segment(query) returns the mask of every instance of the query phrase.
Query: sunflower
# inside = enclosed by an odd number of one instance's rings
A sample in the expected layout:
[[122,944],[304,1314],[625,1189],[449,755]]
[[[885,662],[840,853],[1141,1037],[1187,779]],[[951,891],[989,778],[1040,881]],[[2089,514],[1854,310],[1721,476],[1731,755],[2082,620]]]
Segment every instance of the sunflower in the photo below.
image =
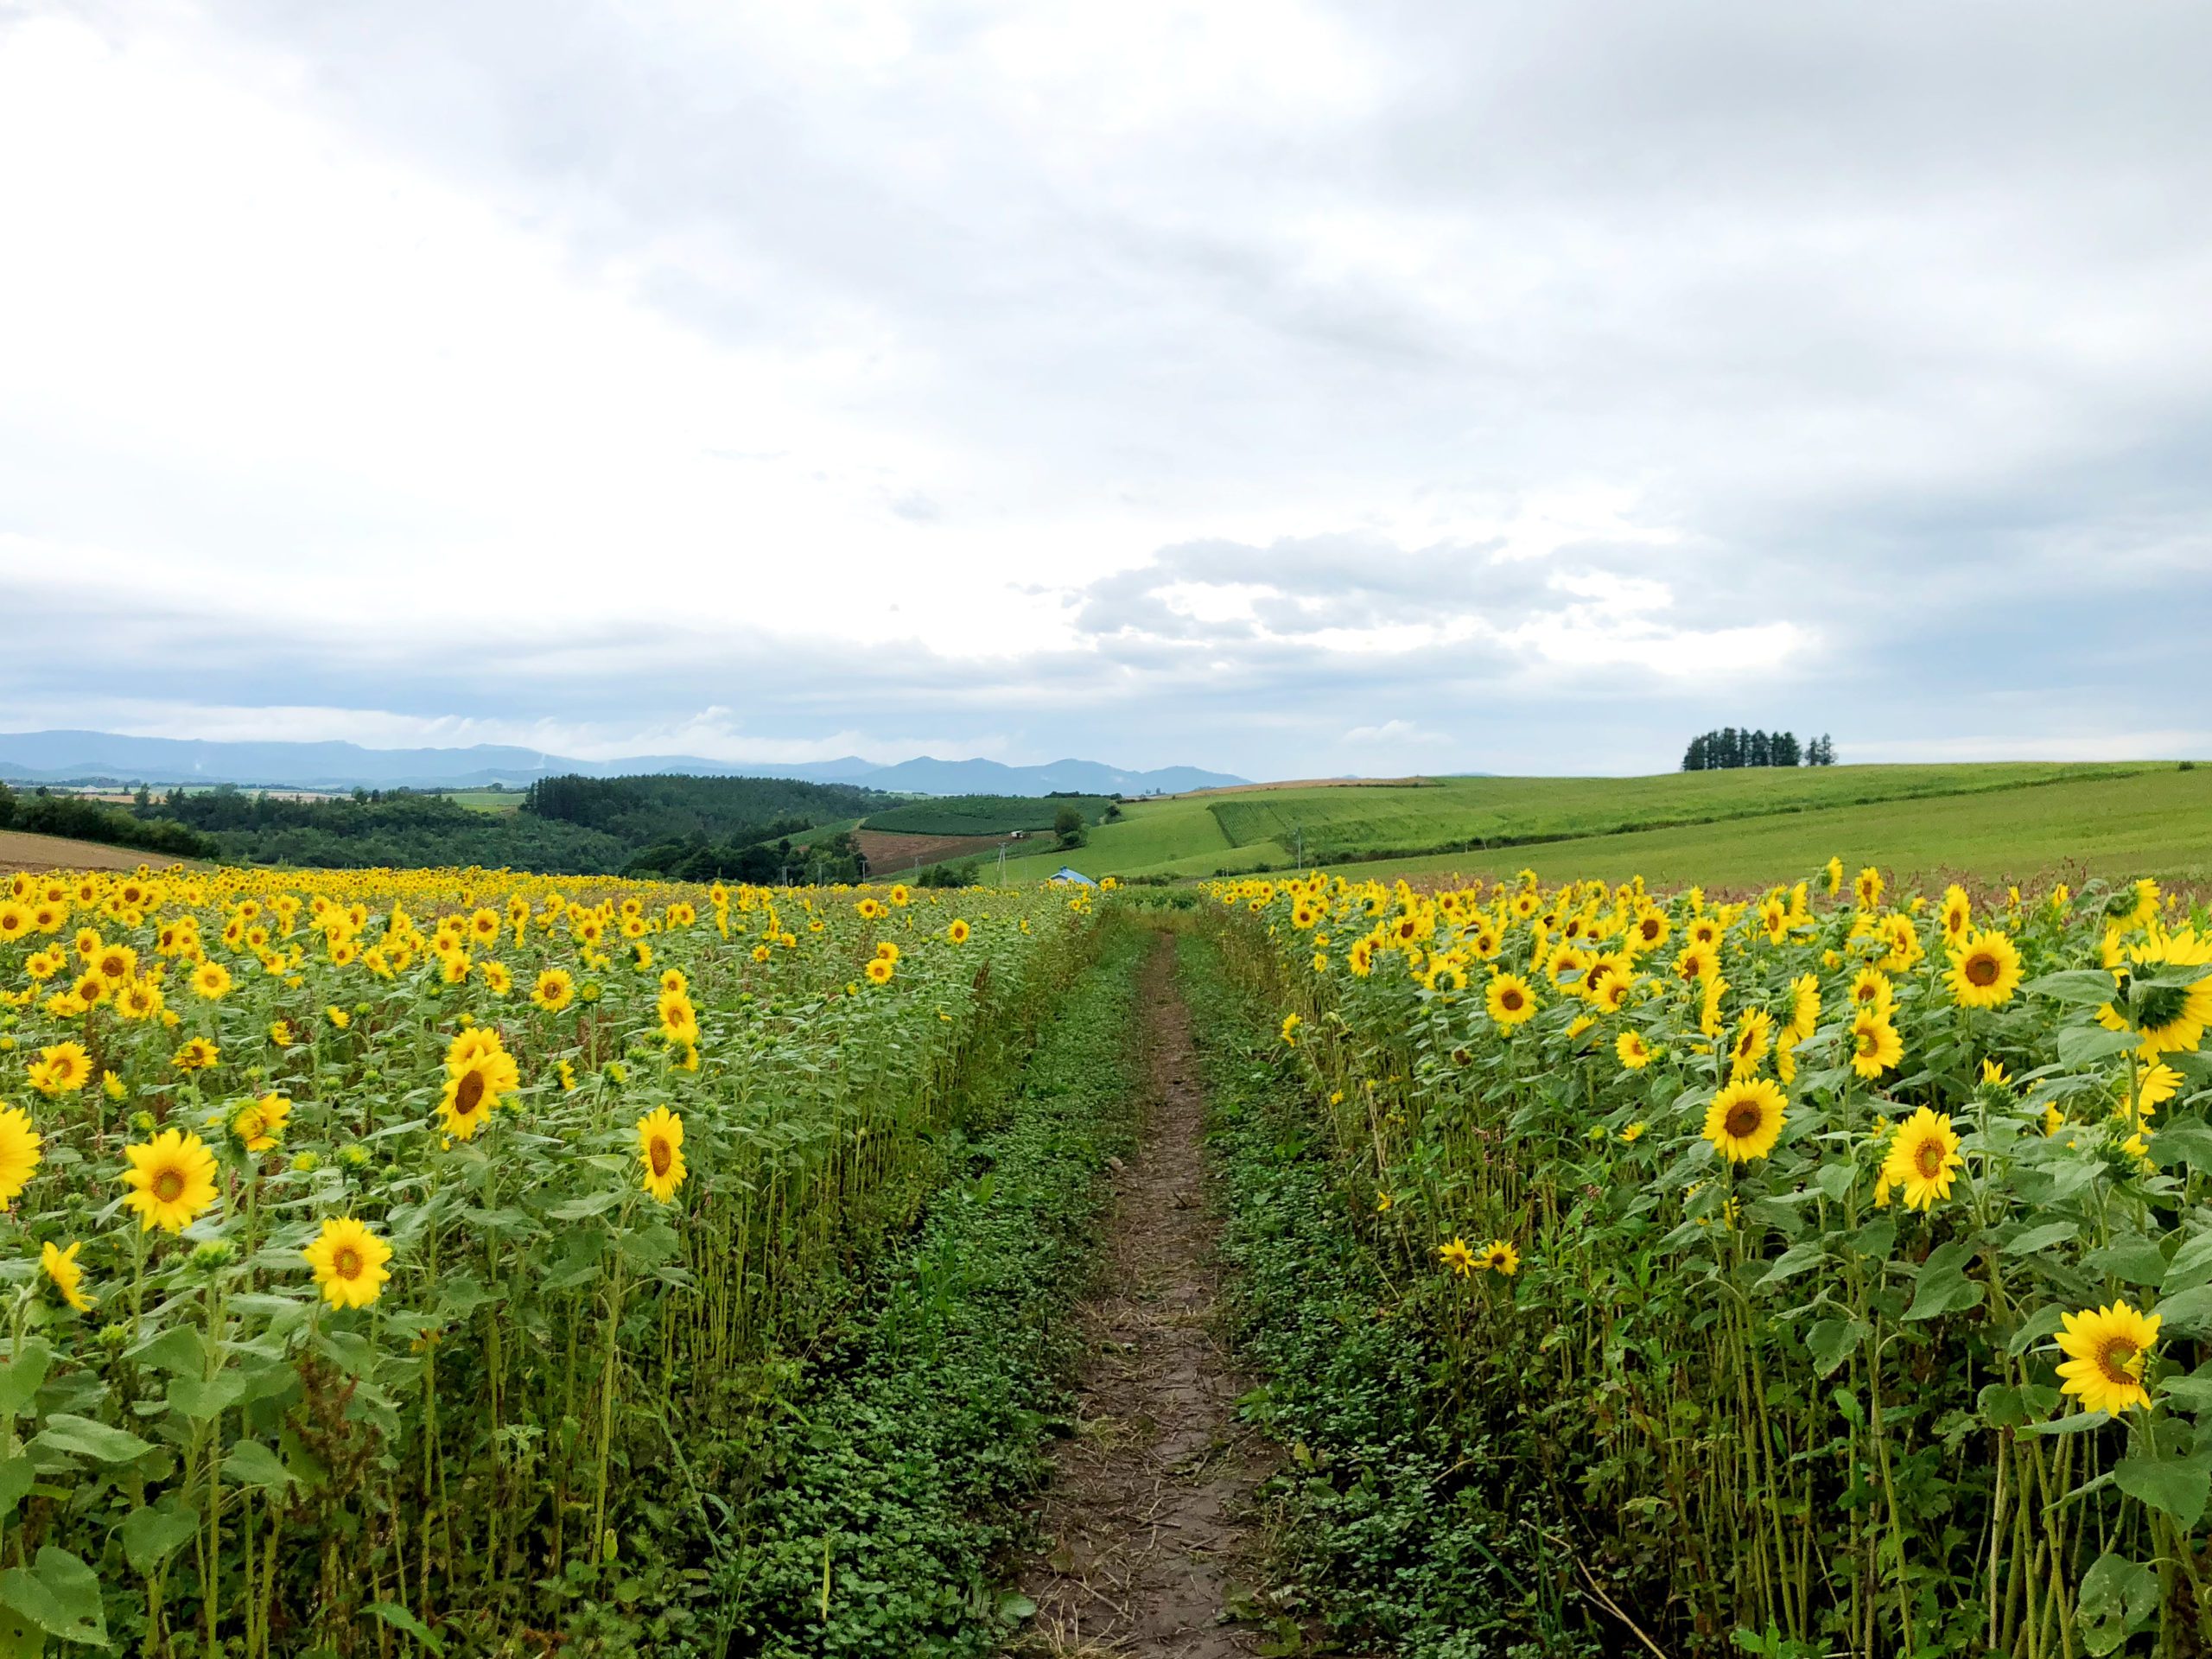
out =
[[454,1139],[468,1140],[487,1122],[502,1093],[519,1087],[519,1071],[513,1059],[496,1046],[487,1052],[478,1052],[464,1066],[450,1074],[437,1107],[445,1132]]
[[1752,1074],[1764,1058],[1771,1042],[1772,1023],[1770,1016],[1763,1009],[1751,1009],[1743,1015],[1730,1050],[1731,1080],[1739,1080]]
[[1850,999],[1855,1009],[1872,1012],[1878,1017],[1886,1020],[1894,1005],[1894,986],[1888,977],[1876,968],[1867,967],[1860,969],[1854,979],[1850,992]]
[[1872,1079],[1896,1065],[1903,1055],[1903,1041],[1893,1026],[1885,1018],[1869,1010],[1859,1013],[1854,1019],[1851,1030],[1853,1070],[1859,1077]]
[[662,995],[687,995],[689,990],[688,978],[679,968],[669,967],[661,971],[658,982]]
[[1940,931],[1947,942],[1955,946],[1965,943],[1970,933],[1971,903],[1963,888],[1955,884],[1947,887],[1939,915]]
[[0,902],[0,943],[11,942],[27,938],[33,931],[35,925],[31,907],[12,901]]
[[96,1299],[86,1295],[81,1289],[84,1271],[75,1260],[82,1248],[81,1242],[72,1243],[66,1250],[59,1249],[49,1240],[41,1246],[41,1268],[68,1306],[79,1313],[89,1313],[96,1304]]
[[1688,926],[1687,936],[1692,945],[1717,949],[1726,931],[1725,924],[1717,917],[1700,917]]
[[895,972],[895,963],[888,958],[878,957],[869,960],[865,965],[864,975],[870,983],[878,986],[887,985],[892,979]]
[[891,904],[895,906],[903,907],[909,904],[911,895],[907,887],[902,884],[894,884],[891,888],[889,896]]
[[1766,1078],[1732,1082],[1717,1093],[1707,1109],[1702,1135],[1733,1163],[1770,1154],[1785,1122],[1785,1098],[1780,1086]]
[[271,1093],[243,1108],[231,1118],[229,1128],[240,1144],[249,1152],[264,1152],[278,1146],[294,1103],[285,1096]]
[[17,1108],[0,1109],[0,1207],[10,1206],[26,1186],[41,1160],[41,1138],[27,1114]]
[[1510,1029],[1531,1019],[1538,1007],[1534,992],[1526,981],[1516,974],[1494,975],[1485,992],[1485,1007],[1491,1019],[1500,1027]]
[[1963,937],[1950,952],[1951,966],[1946,976],[1957,1005],[1972,1007],[1995,1007],[2011,1001],[2023,978],[2019,954],[2007,935],[1993,930],[1973,932]]
[[1476,1252],[1459,1236],[1455,1236],[1451,1241],[1437,1249],[1440,1262],[1455,1274],[1465,1277],[1472,1275],[1478,1263]]
[[566,969],[554,968],[543,970],[537,977],[529,999],[532,1004],[549,1013],[556,1013],[565,1008],[574,998],[574,980]]
[[1485,1271],[1494,1271],[1509,1277],[1516,1274],[1521,1262],[1519,1252],[1509,1241],[1496,1238],[1478,1256],[1476,1265]]
[[27,1079],[34,1089],[49,1096],[79,1091],[90,1079],[93,1070],[88,1052],[81,1044],[73,1041],[42,1048],[39,1060],[28,1068]]
[[378,1300],[390,1275],[386,1264],[394,1252],[365,1223],[348,1217],[327,1218],[317,1238],[302,1251],[327,1302],[343,1309],[365,1306]]
[[664,1106],[636,1122],[645,1188],[655,1199],[664,1204],[671,1202],[677,1188],[685,1181],[688,1172],[683,1152],[683,1128],[681,1118]]
[[2102,1410],[2115,1415],[2130,1408],[2149,1405],[2151,1396],[2141,1381],[2148,1352],[2156,1342],[2162,1320],[2158,1313],[2145,1315],[2122,1301],[2109,1306],[2063,1314],[2056,1344],[2069,1358],[2056,1367],[2063,1393],[2078,1396],[2085,1411]]
[[1870,910],[1878,906],[1885,884],[1878,868],[1871,866],[1862,868],[1853,883],[1854,899],[1860,909]]
[[1817,976],[1809,972],[1793,981],[1789,992],[1789,1018],[1778,1034],[1778,1040],[1786,1049],[1810,1038],[1817,1027],[1821,1002]]
[[664,1040],[673,1043],[695,1044],[699,1040],[699,1027],[694,1006],[687,996],[680,993],[663,995],[658,1001],[657,1010],[660,1023],[660,1034]]
[[1624,1142],[1631,1144],[1640,1138],[1648,1129],[1648,1123],[1636,1121],[1619,1130],[1619,1137]]
[[199,1138],[170,1128],[149,1143],[125,1146],[124,1152],[130,1166],[121,1178],[130,1190],[125,1205],[142,1216],[142,1232],[157,1227],[176,1234],[217,1199],[215,1156]]
[[479,976],[487,989],[495,995],[504,996],[512,988],[512,972],[503,963],[496,960],[487,960],[481,966]]
[[752,959],[757,963],[766,963],[771,959],[771,952],[767,944],[762,944],[755,946],[752,953]]
[[1654,1052],[1640,1033],[1630,1031],[1622,1033],[1616,1041],[1616,1052],[1621,1065],[1630,1070],[1640,1070],[1654,1058]]
[[[2110,1029],[2139,1031],[2144,1039],[2139,1052],[2145,1060],[2155,1060],[2163,1052],[2195,1051],[2212,1020],[2212,973],[2192,982],[2133,987],[2128,1001],[2132,1018],[2121,1016],[2112,1003],[2101,1009],[2099,1020]],[[2125,957],[2139,967],[2170,971],[2212,963],[2212,940],[2199,941],[2192,930],[2172,935],[2154,934],[2145,944],[2127,947]]]
[[875,947],[875,956],[894,963],[900,959],[900,950],[895,943],[888,940],[882,940],[878,942]]
[[72,985],[71,993],[76,1000],[88,1008],[106,1001],[110,995],[110,986],[96,973],[87,969]]
[[232,985],[232,976],[226,968],[219,963],[209,961],[200,964],[193,972],[190,982],[193,990],[202,998],[212,1001],[219,999],[228,994]]
[[104,946],[95,956],[91,965],[92,970],[113,988],[118,988],[131,979],[136,972],[138,959],[136,950],[126,945],[112,944]]
[[1719,964],[1717,952],[1710,944],[1693,944],[1679,953],[1674,961],[1673,970],[1677,980],[1685,984],[1691,984],[1712,978],[1717,975]]
[[1285,1014],[1280,1028],[1281,1041],[1294,1047],[1296,1040],[1295,1033],[1297,1028],[1302,1022],[1301,1016],[1294,1012]]
[[158,983],[149,977],[135,978],[117,990],[112,1000],[118,1016],[127,1021],[134,1022],[157,1017],[164,1010],[165,1000]]
[[963,919],[956,917],[948,926],[946,931],[949,941],[955,944],[965,944],[970,936],[971,931],[969,924]]
[[1956,1173],[1965,1166],[1958,1149],[1961,1138],[1950,1128],[1951,1119],[1923,1107],[1898,1125],[1882,1168],[1881,1178],[1885,1185],[1901,1186],[1905,1206],[1926,1210],[1948,1196]]

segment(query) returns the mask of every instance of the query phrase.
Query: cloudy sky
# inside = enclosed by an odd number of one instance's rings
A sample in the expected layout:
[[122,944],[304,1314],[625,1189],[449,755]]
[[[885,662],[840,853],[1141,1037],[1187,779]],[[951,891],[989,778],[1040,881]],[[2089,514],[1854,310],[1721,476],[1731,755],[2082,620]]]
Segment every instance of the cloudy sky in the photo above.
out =
[[1259,777],[1415,771],[1636,772],[1671,766],[1691,732],[1724,722],[1832,731],[1845,760],[2212,753],[2202,666],[2212,564],[2212,11],[2200,4],[1548,3],[1121,0],[1116,5],[563,0],[0,0],[0,730],[69,726],[181,737],[342,737],[375,745],[518,741],[593,757],[677,750],[733,760],[952,756],[1198,765]]

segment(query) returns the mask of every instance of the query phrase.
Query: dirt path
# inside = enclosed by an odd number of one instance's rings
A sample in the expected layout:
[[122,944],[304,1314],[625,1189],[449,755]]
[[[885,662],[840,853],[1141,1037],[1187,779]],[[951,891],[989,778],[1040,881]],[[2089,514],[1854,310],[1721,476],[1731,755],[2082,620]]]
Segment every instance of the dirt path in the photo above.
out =
[[1187,1008],[1173,982],[1173,940],[1163,937],[1140,982],[1147,1026],[1150,1093],[1141,1148],[1134,1162],[1117,1171],[1107,1262],[1097,1295],[1082,1307],[1090,1357],[1079,1383],[1078,1434],[1059,1444],[1054,1481],[1039,1502],[1039,1527],[1048,1553],[1025,1573],[1023,1589],[1039,1605],[1028,1649],[1073,1659],[1128,1656],[1203,1659],[1253,1653],[1262,1633],[1222,1624],[1226,1589],[1253,1579],[1241,1560],[1248,1547],[1248,1497],[1273,1465],[1262,1441],[1235,1420],[1234,1402],[1246,1388],[1212,1328],[1218,1278],[1203,1186],[1204,1103]]

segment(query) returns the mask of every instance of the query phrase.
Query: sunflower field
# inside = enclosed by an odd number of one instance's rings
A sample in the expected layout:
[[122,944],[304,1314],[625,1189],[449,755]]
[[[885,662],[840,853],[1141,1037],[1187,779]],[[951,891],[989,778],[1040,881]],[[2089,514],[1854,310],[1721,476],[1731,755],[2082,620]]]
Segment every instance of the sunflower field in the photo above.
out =
[[702,1558],[728,1546],[728,1491],[778,1387],[779,1356],[834,1313],[857,1262],[918,1212],[976,1076],[1019,1041],[1039,988],[1065,966],[1088,906],[1052,891],[701,888],[454,871],[295,873],[17,875],[0,887],[0,1274],[9,1287],[0,1390],[0,1659],[70,1646],[198,1656],[552,1650],[585,1605],[652,1602],[667,1611],[645,1648],[715,1649]]
[[1546,890],[1534,876],[1429,893],[1325,877],[1216,882],[1225,949],[1281,1012],[1281,1036],[1332,1116],[1352,1205],[1394,1268],[1401,1294],[1376,1314],[1431,1330],[1465,1457],[1450,1482],[1539,1494],[1532,1548],[1605,1625],[1607,1650],[1789,1656],[2204,1654],[2212,1650],[2212,925],[2155,886],[1903,895],[1840,863],[1744,903],[1591,881]]

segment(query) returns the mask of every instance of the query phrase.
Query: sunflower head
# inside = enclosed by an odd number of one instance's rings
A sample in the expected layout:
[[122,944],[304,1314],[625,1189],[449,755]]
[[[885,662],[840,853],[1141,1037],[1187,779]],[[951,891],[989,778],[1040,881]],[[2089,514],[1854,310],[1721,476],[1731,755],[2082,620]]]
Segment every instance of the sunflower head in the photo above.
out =
[[671,1203],[677,1189],[687,1179],[688,1171],[683,1152],[683,1128],[681,1117],[664,1106],[636,1122],[639,1160],[645,1188],[658,1202]]
[[214,1154],[197,1137],[170,1128],[147,1143],[127,1146],[124,1150],[130,1166],[121,1178],[128,1189],[125,1205],[142,1217],[142,1231],[158,1227],[172,1234],[179,1233],[216,1199]]
[[326,1301],[339,1308],[359,1308],[377,1301],[390,1274],[386,1265],[392,1257],[392,1249],[364,1223],[347,1217],[326,1219],[318,1237],[302,1252]]
[[1884,1184],[1903,1188],[1903,1201],[1907,1207],[1926,1210],[1948,1196],[1957,1172],[1964,1167],[1964,1160],[1958,1151],[1962,1138],[1952,1130],[1950,1118],[1923,1107],[1898,1126],[1881,1171]]
[[1716,1094],[1707,1110],[1702,1134],[1731,1163],[1770,1155],[1785,1123],[1785,1097],[1780,1086],[1770,1079],[1751,1078],[1730,1083]]
[[2063,1381],[2061,1392],[2078,1396],[2085,1411],[2102,1410],[2113,1414],[2150,1403],[2150,1395],[2143,1382],[2145,1362],[2156,1343],[2162,1319],[2158,1314],[2145,1315],[2124,1301],[2094,1309],[2063,1314],[2056,1344],[2069,1357],[2056,1369]]

